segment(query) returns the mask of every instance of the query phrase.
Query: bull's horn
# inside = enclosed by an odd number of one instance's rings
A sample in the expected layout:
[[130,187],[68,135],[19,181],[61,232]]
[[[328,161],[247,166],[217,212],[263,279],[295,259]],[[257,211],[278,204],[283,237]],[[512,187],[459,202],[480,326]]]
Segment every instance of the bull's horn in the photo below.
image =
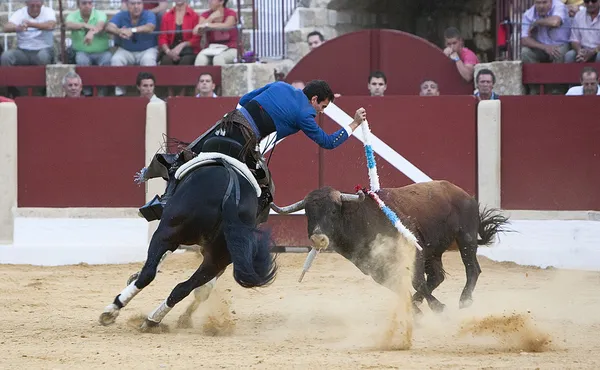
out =
[[344,202],[344,201],[349,202],[362,202],[365,198],[365,196],[363,192],[362,191],[357,194],[348,194],[342,193],[341,196],[341,201]]
[[284,207],[279,207],[273,203],[270,204],[271,209],[277,213],[287,214],[290,213],[298,211],[302,209],[304,209],[305,201],[303,198],[302,200],[295,203],[291,205]]

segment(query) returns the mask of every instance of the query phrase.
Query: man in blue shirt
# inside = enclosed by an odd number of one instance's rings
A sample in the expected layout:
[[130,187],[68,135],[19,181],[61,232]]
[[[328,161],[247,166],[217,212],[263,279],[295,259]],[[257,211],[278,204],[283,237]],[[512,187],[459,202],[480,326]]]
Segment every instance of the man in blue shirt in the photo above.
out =
[[259,221],[265,221],[268,214],[268,206],[272,199],[271,193],[272,187],[268,170],[257,147],[260,140],[275,132],[277,141],[301,131],[322,148],[333,149],[345,142],[356,128],[367,118],[365,108],[360,108],[356,111],[353,122],[331,134],[325,133],[318,125],[315,120],[317,114],[322,112],[335,97],[326,81],[316,80],[309,82],[302,91],[282,81],[271,83],[245,95],[240,99],[237,109],[226,114],[213,128],[190,144],[180,153],[174,157],[169,158],[159,153],[149,166],[141,172],[139,178],[142,182],[150,178],[161,176],[168,181],[167,188],[163,196],[148,203],[139,210],[148,221],[160,218],[162,207],[175,190],[176,182],[173,176],[177,168],[198,153],[216,151],[229,155],[246,163],[263,189],[259,202]]
[[[106,27],[106,32],[115,35],[115,43],[118,47],[111,59],[111,66],[118,66],[137,65],[146,66],[157,66],[158,46],[157,37],[150,33],[155,30],[157,23],[156,16],[153,12],[143,9],[143,4],[142,0],[127,0],[127,10],[123,10],[112,17]],[[124,89],[116,86],[115,95],[119,96],[125,93]]]

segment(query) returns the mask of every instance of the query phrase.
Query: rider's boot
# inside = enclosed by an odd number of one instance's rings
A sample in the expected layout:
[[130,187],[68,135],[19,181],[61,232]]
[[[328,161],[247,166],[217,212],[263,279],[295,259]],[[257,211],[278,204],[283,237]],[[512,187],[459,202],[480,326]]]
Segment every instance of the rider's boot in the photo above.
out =
[[167,182],[167,186],[164,194],[161,196],[156,195],[154,198],[139,209],[140,214],[148,221],[160,220],[164,207],[173,194],[177,185],[177,181],[174,176],[175,171],[170,169],[169,174],[169,179]]

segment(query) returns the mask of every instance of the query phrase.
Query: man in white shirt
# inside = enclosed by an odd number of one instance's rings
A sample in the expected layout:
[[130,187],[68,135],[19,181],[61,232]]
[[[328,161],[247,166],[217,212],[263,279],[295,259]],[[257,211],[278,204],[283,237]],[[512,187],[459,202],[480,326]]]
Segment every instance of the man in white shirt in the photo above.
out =
[[155,88],[155,79],[154,75],[148,72],[139,72],[137,78],[136,85],[141,97],[144,97],[150,100],[150,102],[165,102],[156,96],[154,92]]
[[218,97],[214,92],[216,86],[210,73],[202,73],[199,78],[196,86],[196,90],[197,94],[196,97],[200,98],[201,97]]
[[0,58],[2,66],[35,65],[43,65],[52,64],[54,57],[54,46],[53,31],[56,25],[56,19],[55,12],[50,8],[43,5],[43,0],[25,0],[26,6],[13,13],[4,27],[4,32],[10,33],[17,32],[17,48],[5,51]]
[[566,94],[567,95],[600,95],[600,90],[599,86],[598,73],[593,67],[584,67],[582,71],[580,80],[581,82],[581,86],[575,86],[570,88]]

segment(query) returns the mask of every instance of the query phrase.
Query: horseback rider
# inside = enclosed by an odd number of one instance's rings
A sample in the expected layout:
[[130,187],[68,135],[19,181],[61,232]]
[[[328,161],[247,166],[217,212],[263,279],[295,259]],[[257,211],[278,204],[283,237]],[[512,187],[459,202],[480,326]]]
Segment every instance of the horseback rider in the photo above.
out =
[[178,154],[157,154],[150,165],[138,174],[137,181],[142,182],[154,177],[163,177],[167,182],[167,188],[161,197],[157,196],[140,209],[140,213],[149,221],[159,219],[164,206],[175,190],[177,182],[175,175],[177,168],[201,152],[220,152],[235,158],[245,163],[256,178],[262,190],[259,200],[258,214],[266,221],[273,191],[269,171],[258,148],[260,141],[275,132],[277,141],[301,131],[322,148],[333,149],[345,142],[356,128],[367,118],[365,108],[359,108],[356,112],[352,123],[329,135],[324,132],[315,121],[317,113],[321,113],[335,99],[332,90],[326,82],[321,80],[310,81],[302,91],[282,81],[274,82],[248,93],[241,98],[236,109],[228,113],[208,131],[191,143]]

